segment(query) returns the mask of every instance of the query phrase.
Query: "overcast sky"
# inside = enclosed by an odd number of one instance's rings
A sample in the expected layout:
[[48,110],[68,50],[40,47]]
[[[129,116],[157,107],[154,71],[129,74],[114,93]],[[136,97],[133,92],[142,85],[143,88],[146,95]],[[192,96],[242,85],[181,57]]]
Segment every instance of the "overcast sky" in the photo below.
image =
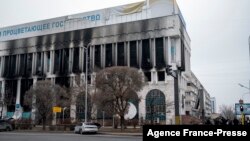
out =
[[[248,38],[250,34],[250,0],[177,0],[187,25],[187,30],[191,39],[191,47],[192,51],[191,58],[191,68],[200,81],[210,94],[212,96],[216,97],[217,103],[217,107],[223,104],[232,105],[242,98],[246,101],[250,102],[250,94],[243,94],[248,92],[248,90],[241,87],[237,84],[240,83],[248,87],[249,87],[250,73],[250,66],[249,51]],[[0,0],[0,27],[2,27],[46,19],[93,10],[134,2],[143,0]]]

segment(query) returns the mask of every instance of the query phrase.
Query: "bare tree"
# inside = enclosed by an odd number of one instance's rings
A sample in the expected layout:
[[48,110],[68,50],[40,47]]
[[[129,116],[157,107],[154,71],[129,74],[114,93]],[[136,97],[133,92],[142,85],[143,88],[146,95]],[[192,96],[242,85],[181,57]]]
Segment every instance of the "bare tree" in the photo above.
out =
[[135,98],[135,93],[141,90],[145,84],[143,76],[138,70],[134,68],[124,67],[112,67],[104,69],[97,73],[96,78],[96,87],[99,91],[97,94],[98,100],[94,101],[100,104],[98,105],[103,105],[104,108],[113,107],[113,109],[114,113],[119,115],[120,117],[120,122],[121,130],[123,130],[125,126],[124,125],[125,120],[124,117],[125,115],[128,111],[128,105],[129,107],[128,101],[132,99],[134,99],[138,101],[141,99],[137,97],[137,94]]
[[233,120],[235,115],[234,112],[234,110],[232,106],[225,105],[221,105],[220,108],[220,110],[221,116],[225,118],[226,119]]
[[43,123],[43,130],[45,130],[45,126],[47,121],[52,115],[53,114],[52,109],[53,106],[57,106],[64,107],[68,105],[69,103],[69,98],[64,88],[60,87],[60,86],[55,84],[51,84],[51,81],[47,80],[43,81],[39,81],[34,85],[36,86],[31,87],[31,89],[26,92],[24,100],[25,105],[28,105],[35,109],[36,109],[36,113],[37,117],[41,119]]

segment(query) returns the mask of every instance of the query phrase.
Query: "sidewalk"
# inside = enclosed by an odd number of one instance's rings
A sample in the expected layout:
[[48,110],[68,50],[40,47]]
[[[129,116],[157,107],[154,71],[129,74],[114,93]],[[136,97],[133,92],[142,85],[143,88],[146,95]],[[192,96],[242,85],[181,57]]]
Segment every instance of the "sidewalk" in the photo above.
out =
[[138,128],[128,127],[128,128],[123,130],[122,132],[121,129],[115,129],[111,127],[101,127],[99,131],[100,134],[104,134],[117,135],[136,136],[142,136],[142,128]]
[[[123,130],[122,132],[121,129],[115,129],[110,126],[104,126],[106,127],[101,127],[98,132],[98,134],[112,135],[123,136],[142,136],[142,129],[138,127],[136,128],[128,127],[128,128]],[[74,131],[70,131],[69,129],[65,130],[61,129],[62,130],[49,130],[49,129],[47,126],[45,132],[43,129],[42,131],[42,126],[37,126],[35,127],[34,127],[30,130],[25,130],[21,129],[17,130],[14,130],[14,132],[25,132],[27,133],[32,132],[49,133],[70,133],[74,134]]]

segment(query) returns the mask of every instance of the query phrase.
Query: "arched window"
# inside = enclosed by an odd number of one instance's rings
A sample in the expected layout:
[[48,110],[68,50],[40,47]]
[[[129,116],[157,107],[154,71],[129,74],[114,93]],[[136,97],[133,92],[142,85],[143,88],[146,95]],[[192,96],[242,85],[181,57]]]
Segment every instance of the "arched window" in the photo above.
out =
[[166,107],[165,96],[162,91],[155,89],[150,91],[149,91],[146,97],[146,118],[147,120],[151,120],[151,122],[158,119],[161,120],[165,120],[166,118]]

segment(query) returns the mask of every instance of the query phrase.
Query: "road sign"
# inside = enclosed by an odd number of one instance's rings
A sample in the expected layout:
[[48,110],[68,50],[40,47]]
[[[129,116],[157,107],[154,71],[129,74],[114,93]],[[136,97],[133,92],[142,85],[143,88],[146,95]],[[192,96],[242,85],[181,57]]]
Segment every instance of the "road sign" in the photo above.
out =
[[241,115],[242,114],[240,108],[242,104],[243,107],[243,114],[246,115],[250,115],[250,103],[245,103],[241,104],[237,103],[235,105],[235,111],[236,115]]
[[62,109],[61,107],[53,107],[53,113],[61,113]]

